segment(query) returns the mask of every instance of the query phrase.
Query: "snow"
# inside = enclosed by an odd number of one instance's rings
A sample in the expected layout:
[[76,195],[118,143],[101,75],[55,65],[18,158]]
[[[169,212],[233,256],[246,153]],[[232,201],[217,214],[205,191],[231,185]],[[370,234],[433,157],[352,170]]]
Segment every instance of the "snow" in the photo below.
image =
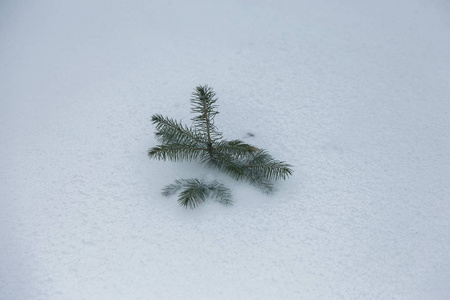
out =
[[[450,5],[445,0],[239,1],[105,1],[4,1],[0,5],[0,299],[450,299],[450,154]],[[156,144],[150,118],[156,112],[190,124],[190,94],[198,83],[213,86],[220,100],[216,124],[227,139],[240,139],[268,150],[274,157],[294,165],[295,174],[287,180],[277,183],[277,191],[269,197],[248,184],[235,181],[196,164],[151,161],[145,151]],[[227,208],[211,201],[195,210],[185,210],[177,205],[176,197],[164,198],[160,193],[162,187],[177,178],[217,177],[233,190],[234,205]]]

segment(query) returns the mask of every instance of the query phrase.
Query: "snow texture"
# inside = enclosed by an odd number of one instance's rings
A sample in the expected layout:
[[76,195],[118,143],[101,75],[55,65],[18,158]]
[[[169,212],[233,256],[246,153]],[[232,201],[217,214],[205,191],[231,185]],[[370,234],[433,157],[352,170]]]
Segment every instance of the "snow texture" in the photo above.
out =
[[[450,2],[443,0],[316,0],[163,1],[49,0],[24,1],[2,0],[0,10],[0,299],[401,299],[450,299]],[[240,139],[266,149],[276,158],[293,164],[295,173],[290,179],[278,183],[276,193],[268,196],[245,183],[237,182],[193,163],[154,162],[146,157],[147,149],[157,144],[149,117],[156,112],[190,124],[190,94],[199,83],[213,86],[220,100],[216,124],[228,139]],[[234,191],[234,206],[225,207],[211,201],[193,211],[179,207],[175,198],[162,197],[161,188],[175,179],[192,177],[221,179]]]

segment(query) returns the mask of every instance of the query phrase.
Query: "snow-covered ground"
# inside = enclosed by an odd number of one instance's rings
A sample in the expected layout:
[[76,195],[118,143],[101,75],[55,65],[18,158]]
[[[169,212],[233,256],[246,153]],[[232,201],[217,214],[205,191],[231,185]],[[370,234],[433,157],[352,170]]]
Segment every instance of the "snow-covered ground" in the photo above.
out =
[[[443,0],[316,0],[164,1],[48,0],[24,1],[2,0],[0,10],[0,299],[421,299],[450,299],[450,2]],[[156,143],[149,117],[156,112],[190,123],[190,95],[197,84],[208,84],[216,90],[220,106],[216,124],[228,139],[240,139],[268,150],[275,157],[294,165],[294,176],[277,184],[277,191],[268,197],[255,188],[194,164],[150,161],[145,152]],[[178,177],[220,177],[234,192],[234,207],[225,207],[211,201],[193,211],[179,207],[175,197],[165,198],[160,193],[162,187]]]

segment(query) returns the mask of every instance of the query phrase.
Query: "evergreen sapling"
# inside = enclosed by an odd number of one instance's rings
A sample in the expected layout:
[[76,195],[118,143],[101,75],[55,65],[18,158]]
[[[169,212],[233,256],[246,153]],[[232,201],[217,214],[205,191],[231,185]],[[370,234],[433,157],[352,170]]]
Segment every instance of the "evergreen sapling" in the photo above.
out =
[[[156,128],[155,136],[161,144],[148,150],[148,156],[153,159],[179,161],[196,161],[206,166],[220,170],[237,180],[244,180],[257,187],[266,193],[272,192],[274,181],[288,178],[293,172],[290,165],[284,162],[275,160],[267,151],[245,143],[240,140],[225,140],[215,125],[214,120],[218,113],[215,94],[212,88],[205,86],[197,86],[191,98],[191,111],[196,115],[192,119],[193,127],[188,127],[170,118],[158,114],[152,115],[152,122]],[[194,208],[203,202],[209,197],[214,199],[223,204],[228,205],[232,203],[230,190],[222,184],[216,181],[208,183],[202,180],[192,178],[177,180],[163,189],[163,195],[168,196],[181,190],[178,201],[182,206]]]

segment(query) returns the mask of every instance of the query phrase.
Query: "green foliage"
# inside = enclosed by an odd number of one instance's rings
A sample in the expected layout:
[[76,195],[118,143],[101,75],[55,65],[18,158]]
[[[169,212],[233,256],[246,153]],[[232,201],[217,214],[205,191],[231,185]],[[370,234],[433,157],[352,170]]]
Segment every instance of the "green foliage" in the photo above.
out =
[[179,179],[175,180],[175,183],[167,185],[161,193],[165,196],[169,196],[174,194],[181,190],[178,201],[181,206],[194,208],[205,201],[209,197],[227,206],[232,204],[232,198],[230,190],[222,184],[215,180],[210,183],[206,183],[202,180],[198,180],[196,177],[191,179]]
[[[185,161],[198,161],[209,167],[213,167],[227,174],[237,180],[245,180],[267,193],[273,191],[273,181],[288,178],[293,172],[290,165],[284,162],[276,160],[264,150],[237,140],[224,140],[214,123],[215,116],[218,114],[214,90],[207,86],[198,86],[192,95],[191,102],[191,111],[196,115],[192,119],[194,127],[188,127],[177,121],[157,114],[152,116],[152,122],[156,128],[155,136],[161,144],[148,150],[148,157],[160,160]],[[209,195],[225,205],[231,204],[231,194],[228,189],[216,181],[208,185],[202,181],[195,179],[176,180],[175,184],[166,186],[163,191],[164,195],[168,196],[184,188],[179,197],[179,203],[186,207],[194,208],[204,201]]]

